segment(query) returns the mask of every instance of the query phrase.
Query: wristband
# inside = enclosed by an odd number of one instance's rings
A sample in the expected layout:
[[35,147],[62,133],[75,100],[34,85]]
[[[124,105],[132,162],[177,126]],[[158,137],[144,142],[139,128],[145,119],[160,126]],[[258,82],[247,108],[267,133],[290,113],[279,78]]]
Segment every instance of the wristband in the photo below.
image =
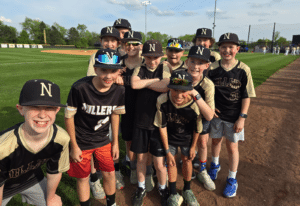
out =
[[247,114],[245,114],[241,113],[240,115],[241,117],[246,119],[247,118]]
[[165,151],[167,155],[170,151],[170,149],[168,149],[166,150]]
[[194,98],[195,101],[201,99],[201,95],[198,93]]

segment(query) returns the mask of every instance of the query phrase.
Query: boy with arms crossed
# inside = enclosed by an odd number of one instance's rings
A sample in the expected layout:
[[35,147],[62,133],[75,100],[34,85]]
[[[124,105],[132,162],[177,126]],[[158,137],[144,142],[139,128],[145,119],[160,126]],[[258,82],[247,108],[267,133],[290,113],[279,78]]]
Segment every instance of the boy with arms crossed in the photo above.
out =
[[237,60],[235,57],[239,50],[239,43],[238,36],[233,33],[226,33],[220,36],[218,44],[222,60],[214,63],[210,66],[209,74],[208,75],[215,85],[215,118],[211,122],[211,127],[210,136],[212,139],[212,159],[211,166],[208,172],[212,180],[217,179],[217,175],[221,168],[219,162],[219,156],[221,148],[222,137],[226,137],[226,144],[229,160],[229,173],[223,195],[226,197],[235,197],[238,185],[236,178],[236,176],[239,160],[238,141],[244,141],[244,125],[250,103],[250,97],[256,97],[250,68],[245,64]]
[[[205,101],[212,111],[214,113],[215,106],[214,97],[215,91],[215,87],[212,81],[206,76],[202,73],[209,67],[210,63],[210,50],[202,46],[192,46],[189,52],[187,61],[186,61],[188,69],[187,68],[188,73],[192,76],[194,89],[198,92]],[[205,118],[202,118],[203,130],[199,135],[198,144],[198,156],[200,164],[199,171],[197,177],[200,182],[204,184],[204,187],[208,190],[215,190],[215,185],[208,174],[206,169],[207,155],[207,144],[209,136],[210,126],[210,122],[213,116],[211,116],[211,119],[206,120]]]
[[[62,206],[61,198],[55,194],[63,172],[66,172],[69,168],[69,145],[70,137],[62,128],[54,124],[57,112],[66,105],[60,104],[60,89],[57,85],[47,80],[39,79],[27,81],[24,85],[20,94],[19,104],[16,105],[19,112],[25,118],[25,122],[18,124],[0,133],[0,205],[5,206],[15,194],[21,193],[22,201],[31,204],[41,206]],[[47,178],[44,177],[41,167],[45,162],[47,166]]]
[[[149,40],[144,43],[142,53],[145,59],[145,65],[135,68],[131,80],[132,89],[138,89],[136,101],[136,107],[134,119],[134,125],[132,142],[130,150],[137,154],[137,164],[138,186],[133,198],[133,206],[139,206],[143,204],[143,199],[147,192],[151,191],[154,187],[152,172],[152,158],[149,152],[150,143],[151,139],[159,137],[158,129],[153,125],[156,108],[156,101],[158,96],[163,92],[169,91],[168,90],[167,86],[169,82],[170,73],[170,69],[167,65],[160,62],[163,55],[161,42],[154,40]],[[157,175],[160,183],[165,189],[166,177],[166,170],[163,168],[157,170]],[[154,165],[156,164],[156,160],[154,157]]]
[[[195,157],[195,150],[199,134],[202,130],[202,121],[200,113],[200,108],[205,111],[206,115],[210,112],[210,109],[203,100],[197,91],[193,89],[192,82],[192,76],[184,70],[177,70],[172,73],[168,87],[170,91],[159,96],[157,100],[157,111],[155,117],[154,125],[159,128],[162,144],[157,150],[162,150],[164,155],[166,155],[168,168],[170,193],[166,206],[180,206],[184,199],[187,205],[198,206],[199,204],[190,187],[193,167],[192,166],[192,161]],[[179,146],[181,150],[182,170],[184,181],[184,187],[182,195],[181,197],[176,191],[177,171],[176,162],[174,157],[177,153]]]
[[[103,184],[107,199],[107,206],[115,205],[115,197],[116,185],[114,164],[113,160],[118,159],[119,155],[118,135],[119,123],[119,115],[125,113],[124,101],[125,99],[125,87],[114,84],[115,80],[119,74],[119,71],[122,67],[120,62],[121,56],[117,51],[109,49],[100,49],[95,56],[95,72],[98,76],[91,76],[83,78],[74,83],[69,94],[68,101],[68,105],[65,111],[65,120],[66,128],[71,138],[71,160],[70,169],[68,172],[69,176],[77,178],[77,190],[81,206],[86,206],[90,205],[90,194],[89,177],[91,170],[91,157],[94,156],[94,165],[96,169],[101,170],[103,177]],[[113,139],[110,143],[109,134],[109,126],[110,122],[112,126],[112,135]]]

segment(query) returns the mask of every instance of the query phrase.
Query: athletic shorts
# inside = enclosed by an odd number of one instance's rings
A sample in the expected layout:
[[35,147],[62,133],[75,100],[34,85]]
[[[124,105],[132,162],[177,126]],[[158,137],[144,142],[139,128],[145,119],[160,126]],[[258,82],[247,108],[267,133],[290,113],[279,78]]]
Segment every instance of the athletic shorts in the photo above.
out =
[[[27,189],[19,193],[20,194],[22,198],[22,202],[24,202],[32,205],[41,206],[46,206],[47,188],[47,179],[45,178],[43,178],[43,180]],[[7,198],[2,200],[2,202],[1,206],[4,206],[8,204],[9,202],[13,197],[13,196]]]
[[190,154],[190,147],[179,146],[170,145],[169,143],[169,149],[171,154],[174,156],[178,153],[178,147],[180,147],[181,151],[181,154],[188,157]]
[[202,135],[209,134],[210,132],[210,126],[211,122],[206,120],[204,117],[202,120],[203,128],[202,132],[199,134]]
[[70,159],[70,168],[68,172],[67,172],[69,176],[77,178],[84,178],[88,177],[91,172],[91,158],[93,154],[94,160],[94,164],[95,168],[99,171],[100,170],[106,172],[111,172],[115,170],[111,150],[111,143],[108,144],[99,148],[88,150],[83,150],[82,152],[82,156],[83,160],[82,161],[77,163],[73,162],[74,161]]
[[138,128],[135,127],[133,130],[133,136],[130,150],[135,153],[148,153],[150,145],[150,139],[155,138],[160,138],[158,127],[153,130],[149,130]]
[[132,141],[133,135],[133,126],[132,122],[128,121],[125,121],[123,118],[122,120],[124,121],[121,121],[120,126],[120,127],[122,134],[122,139],[125,141]]
[[234,142],[235,143],[239,141],[244,141],[244,128],[241,132],[237,133],[236,134],[233,128],[234,127],[234,123],[229,122],[221,120],[220,118],[213,118],[212,122],[211,120],[211,124],[210,137],[213,138],[222,138],[223,136],[229,140],[230,142]]

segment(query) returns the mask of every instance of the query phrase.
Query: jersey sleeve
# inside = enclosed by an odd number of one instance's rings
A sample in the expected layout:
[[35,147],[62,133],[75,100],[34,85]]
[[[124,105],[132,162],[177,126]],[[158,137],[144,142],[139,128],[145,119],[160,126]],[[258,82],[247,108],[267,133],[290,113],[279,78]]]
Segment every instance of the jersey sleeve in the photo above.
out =
[[67,107],[65,109],[65,118],[69,118],[73,117],[77,113],[78,103],[79,96],[78,94],[78,90],[72,86],[72,87],[69,93],[67,101]]
[[134,76],[138,76],[141,80],[143,77],[143,73],[141,69],[141,67],[136,67],[134,70],[133,74],[131,75]]
[[163,72],[162,77],[163,79],[168,78],[172,77],[171,76],[170,70],[168,66],[165,64],[163,64]]
[[57,126],[57,133],[54,142],[61,148],[60,151],[61,152],[58,152],[48,160],[47,165],[47,173],[52,174],[62,173],[68,171],[70,167],[69,154],[69,146],[70,138],[68,134],[65,130],[60,127]]
[[207,78],[203,79],[205,80],[205,85],[204,83],[203,87],[205,94],[205,101],[209,107],[213,110],[215,110],[215,87],[213,82]]
[[161,94],[157,99],[157,105],[156,103],[157,110],[155,115],[154,124],[156,127],[163,128],[167,126],[166,116],[165,112],[161,106],[163,103],[167,101],[167,93],[163,94]]
[[120,93],[117,107],[113,110],[113,113],[116,114],[123,114],[127,113],[125,111],[125,90],[124,86],[118,86],[120,90]]
[[243,64],[245,63],[241,64],[242,69],[244,69],[246,74],[246,76],[244,82],[242,82],[242,85],[245,85],[245,87],[244,91],[242,95],[242,98],[245,98],[256,97],[255,89],[254,88],[253,81],[250,68],[245,64]]
[[89,61],[88,69],[87,72],[87,76],[96,76],[96,74],[94,69],[95,59],[95,54],[97,53],[95,53],[91,55]]

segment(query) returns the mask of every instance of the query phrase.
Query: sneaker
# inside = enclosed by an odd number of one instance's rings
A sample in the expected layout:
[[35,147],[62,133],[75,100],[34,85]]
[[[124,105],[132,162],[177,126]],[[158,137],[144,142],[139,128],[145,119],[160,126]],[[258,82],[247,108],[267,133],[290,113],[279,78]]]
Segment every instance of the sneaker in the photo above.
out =
[[133,184],[137,184],[138,182],[137,175],[137,171],[135,170],[131,170],[130,173],[130,183]]
[[199,158],[195,157],[193,161],[192,160],[193,166],[194,168],[198,169],[200,167],[201,163],[199,160]]
[[211,178],[208,174],[206,169],[203,170],[197,174],[197,178],[200,182],[204,184],[204,186],[207,190],[211,191],[216,189],[215,183],[213,182]]
[[155,186],[154,180],[153,179],[153,175],[152,174],[150,175],[146,175],[145,182],[146,188],[146,192],[148,192],[152,191]]
[[200,205],[197,200],[195,196],[192,191],[193,190],[185,190],[184,192],[183,190],[183,195],[182,195],[187,206],[200,206]]
[[211,162],[211,165],[209,170],[208,173],[213,181],[217,179],[218,174],[221,169],[221,168],[220,164],[216,165],[215,163]]
[[124,179],[123,181],[123,176],[120,171],[116,171],[115,173],[116,181],[116,189],[120,190],[124,188],[125,186]]
[[90,187],[92,191],[93,196],[97,199],[105,199],[106,197],[106,195],[102,186],[99,179],[95,182],[91,182],[90,180],[89,184],[90,182]]
[[168,197],[167,201],[167,205],[170,206],[179,206],[181,205],[183,201],[183,197],[177,193],[178,194],[172,194]]
[[196,177],[195,171],[193,169],[192,171],[192,175],[191,179],[195,179]]
[[227,182],[225,188],[223,192],[223,195],[228,198],[235,197],[236,195],[237,190],[238,186],[237,180],[233,178],[227,178]]
[[169,196],[169,192],[167,187],[164,189],[160,189],[159,187],[158,191],[161,197],[161,205],[163,206],[167,206],[167,200]]
[[142,188],[138,187],[135,193],[134,194],[133,199],[132,197],[132,202],[133,206],[141,206],[143,204],[143,200],[146,195],[146,190]]

